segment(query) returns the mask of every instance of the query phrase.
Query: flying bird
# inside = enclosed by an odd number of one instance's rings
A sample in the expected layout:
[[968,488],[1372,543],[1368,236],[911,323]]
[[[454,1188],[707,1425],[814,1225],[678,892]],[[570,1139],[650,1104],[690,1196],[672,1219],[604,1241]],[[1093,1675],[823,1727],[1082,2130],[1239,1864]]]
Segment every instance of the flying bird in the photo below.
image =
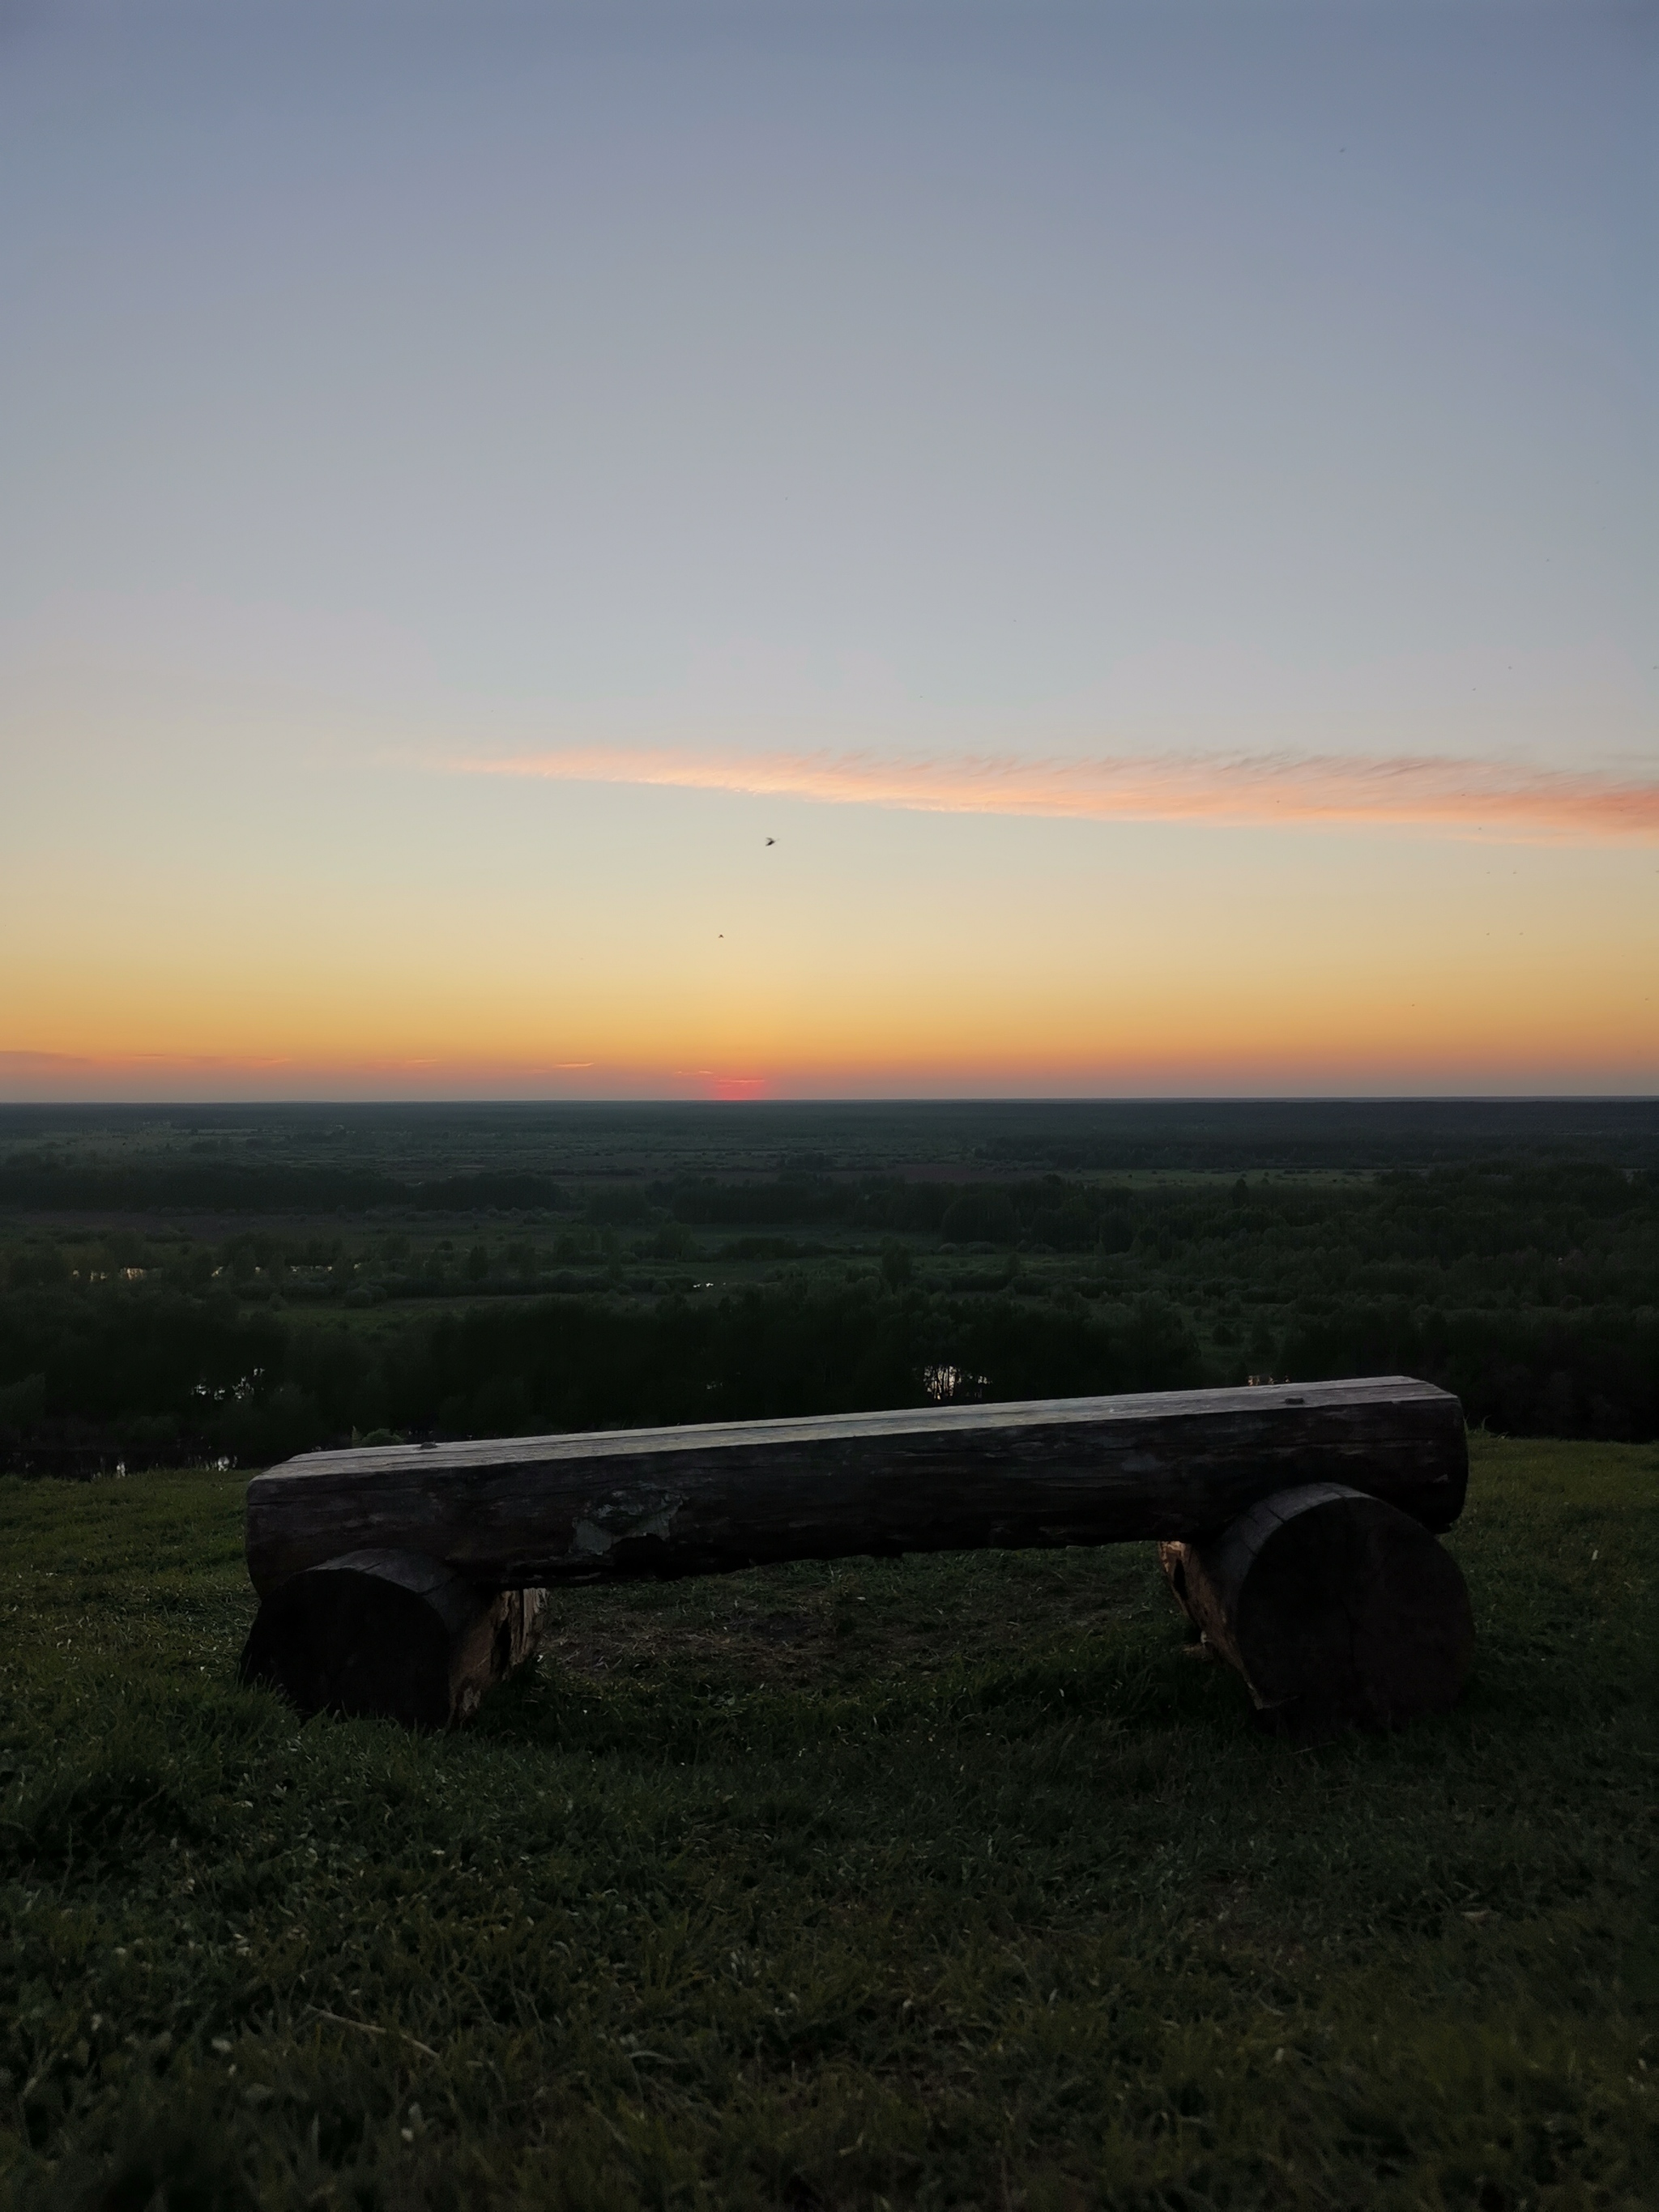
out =
[[775,845],[775,838],[769,836],[765,841],[766,845],[769,847]]

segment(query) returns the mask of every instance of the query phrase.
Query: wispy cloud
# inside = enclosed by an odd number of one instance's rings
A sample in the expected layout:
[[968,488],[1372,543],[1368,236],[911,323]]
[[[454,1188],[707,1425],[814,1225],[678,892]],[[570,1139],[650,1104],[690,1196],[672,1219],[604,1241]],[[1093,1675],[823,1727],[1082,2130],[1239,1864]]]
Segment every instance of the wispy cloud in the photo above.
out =
[[905,757],[861,751],[702,752],[590,746],[489,759],[453,759],[445,764],[453,773],[696,789],[924,811],[1246,826],[1395,826],[1457,836],[1531,842],[1659,842],[1659,773],[1580,771],[1428,755],[1381,757],[1275,753],[1034,759],[987,753]]

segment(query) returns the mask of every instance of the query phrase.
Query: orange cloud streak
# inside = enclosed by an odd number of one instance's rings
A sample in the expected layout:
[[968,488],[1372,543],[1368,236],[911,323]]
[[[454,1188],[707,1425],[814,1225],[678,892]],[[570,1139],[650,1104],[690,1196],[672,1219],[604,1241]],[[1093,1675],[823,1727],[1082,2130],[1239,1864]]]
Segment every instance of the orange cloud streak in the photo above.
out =
[[1500,762],[1420,756],[1172,755],[1073,760],[974,754],[904,760],[859,751],[690,754],[673,750],[589,746],[489,760],[451,760],[451,773],[699,789],[915,811],[1252,827],[1402,827],[1459,836],[1540,842],[1659,842],[1659,776],[1533,768]]

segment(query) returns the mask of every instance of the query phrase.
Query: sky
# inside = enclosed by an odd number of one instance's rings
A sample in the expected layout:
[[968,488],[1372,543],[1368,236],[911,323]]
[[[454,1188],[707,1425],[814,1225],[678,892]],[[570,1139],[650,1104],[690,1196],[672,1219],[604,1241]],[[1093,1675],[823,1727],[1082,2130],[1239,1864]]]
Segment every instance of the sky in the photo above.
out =
[[1659,1091],[1659,482],[1654,425],[1659,11],[1579,0],[882,4],[234,0],[199,6],[0,5],[0,1098],[1331,1095]]

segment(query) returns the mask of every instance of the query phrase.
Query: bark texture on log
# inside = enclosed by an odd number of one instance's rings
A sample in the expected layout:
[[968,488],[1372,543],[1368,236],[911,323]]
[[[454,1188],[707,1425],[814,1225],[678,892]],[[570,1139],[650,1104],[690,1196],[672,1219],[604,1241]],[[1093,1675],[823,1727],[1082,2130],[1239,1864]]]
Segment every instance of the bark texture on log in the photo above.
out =
[[538,1632],[544,1594],[538,1589],[483,1589],[433,1559],[406,1551],[360,1550],[307,1569],[264,1597],[240,1659],[240,1677],[277,1689],[302,1711],[392,1718],[413,1728],[442,1729],[470,1720],[485,1692],[532,1655]]
[[1207,1644],[1241,1672],[1262,1715],[1297,1728],[1345,1722],[1388,1729],[1455,1705],[1473,1663],[1474,1632],[1468,1591],[1457,1564],[1419,1522],[1382,1500],[1340,1485],[1299,1486],[1261,1500],[1211,1542],[1167,1541],[1159,1549],[1172,1590]]
[[1345,1382],[1027,1402],[307,1454],[253,1478],[247,1491],[246,1545],[250,1576],[262,1594],[339,1554],[385,1545],[418,1551],[491,1588],[518,1588],[623,1577],[709,1573],[801,1559],[997,1547],[1013,1548],[1210,1536],[1259,1499],[1291,1486],[1329,1480],[1387,1499],[1432,1529],[1450,1526],[1463,1506],[1468,1459],[1461,1406],[1453,1395],[1408,1377],[1372,1377]]

